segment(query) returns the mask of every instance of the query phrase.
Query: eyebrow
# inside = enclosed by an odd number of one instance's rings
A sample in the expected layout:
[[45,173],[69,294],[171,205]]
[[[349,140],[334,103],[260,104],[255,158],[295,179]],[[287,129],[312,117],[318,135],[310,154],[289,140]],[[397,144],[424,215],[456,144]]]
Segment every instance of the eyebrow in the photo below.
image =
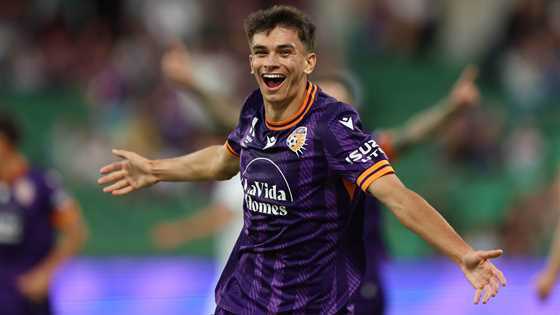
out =
[[[296,47],[292,44],[283,44],[276,46],[275,49],[296,49]],[[266,46],[262,45],[254,45],[252,48],[252,50],[267,50],[268,48]]]

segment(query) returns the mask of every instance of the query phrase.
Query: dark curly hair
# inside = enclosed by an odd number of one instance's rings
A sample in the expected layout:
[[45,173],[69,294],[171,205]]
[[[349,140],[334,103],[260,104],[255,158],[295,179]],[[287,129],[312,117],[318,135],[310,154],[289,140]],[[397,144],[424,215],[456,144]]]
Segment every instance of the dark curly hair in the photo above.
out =
[[315,31],[316,27],[308,16],[298,9],[294,7],[281,5],[276,5],[266,9],[260,10],[252,13],[245,19],[244,24],[245,32],[248,40],[251,44],[254,34],[262,32],[268,32],[279,26],[294,28],[297,30],[299,38],[308,52],[315,52]]

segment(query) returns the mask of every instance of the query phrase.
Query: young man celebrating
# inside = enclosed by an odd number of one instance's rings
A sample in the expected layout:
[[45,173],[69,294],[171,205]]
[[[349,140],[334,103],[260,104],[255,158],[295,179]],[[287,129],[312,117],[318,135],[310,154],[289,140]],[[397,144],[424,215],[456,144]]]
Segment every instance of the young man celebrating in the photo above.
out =
[[308,314],[354,314],[354,307],[348,300],[360,283],[363,270],[362,208],[357,207],[366,194],[371,194],[388,207],[404,225],[421,236],[457,263],[476,290],[474,302],[478,303],[484,290],[483,303],[487,302],[505,282],[503,275],[488,259],[501,256],[502,250],[474,251],[425,200],[405,187],[396,176],[384,153],[370,135],[363,131],[358,115],[352,107],[324,94],[307,79],[315,67],[314,39],[315,27],[305,15],[292,7],[276,6],[250,14],[244,25],[250,45],[250,66],[259,88],[248,97],[241,112],[238,126],[229,135],[225,146],[214,146],[177,158],[150,161],[132,152],[114,149],[113,153],[125,160],[102,167],[99,184],[108,184],[104,191],[117,195],[123,195],[161,181],[190,181],[227,179],[240,172],[244,193],[244,226],[216,289],[217,314],[261,314],[265,313]]
[[[76,202],[66,194],[53,176],[43,171],[31,168],[25,158],[18,150],[19,134],[16,124],[6,113],[0,113],[0,290],[0,313],[14,315],[48,315],[52,313],[48,291],[51,281],[57,268],[81,248],[87,237],[87,231]],[[62,236],[57,240],[58,235]]]

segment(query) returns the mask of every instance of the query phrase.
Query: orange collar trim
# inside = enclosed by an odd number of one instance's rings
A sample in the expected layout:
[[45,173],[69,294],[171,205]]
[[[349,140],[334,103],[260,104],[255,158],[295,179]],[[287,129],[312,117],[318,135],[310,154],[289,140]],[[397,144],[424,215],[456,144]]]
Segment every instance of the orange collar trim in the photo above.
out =
[[281,121],[275,122],[269,121],[267,118],[265,121],[266,126],[270,129],[275,131],[284,130],[288,129],[294,126],[302,120],[305,116],[311,107],[314,102],[317,90],[317,86],[312,84],[313,83],[308,82],[306,96],[304,101],[296,113],[289,118]]

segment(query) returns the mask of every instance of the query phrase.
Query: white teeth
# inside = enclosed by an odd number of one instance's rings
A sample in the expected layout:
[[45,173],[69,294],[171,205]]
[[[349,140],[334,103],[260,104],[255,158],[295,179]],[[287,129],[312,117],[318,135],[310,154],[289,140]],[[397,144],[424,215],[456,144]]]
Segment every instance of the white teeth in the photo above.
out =
[[285,77],[284,75],[280,74],[263,74],[263,78],[272,79],[280,79]]

